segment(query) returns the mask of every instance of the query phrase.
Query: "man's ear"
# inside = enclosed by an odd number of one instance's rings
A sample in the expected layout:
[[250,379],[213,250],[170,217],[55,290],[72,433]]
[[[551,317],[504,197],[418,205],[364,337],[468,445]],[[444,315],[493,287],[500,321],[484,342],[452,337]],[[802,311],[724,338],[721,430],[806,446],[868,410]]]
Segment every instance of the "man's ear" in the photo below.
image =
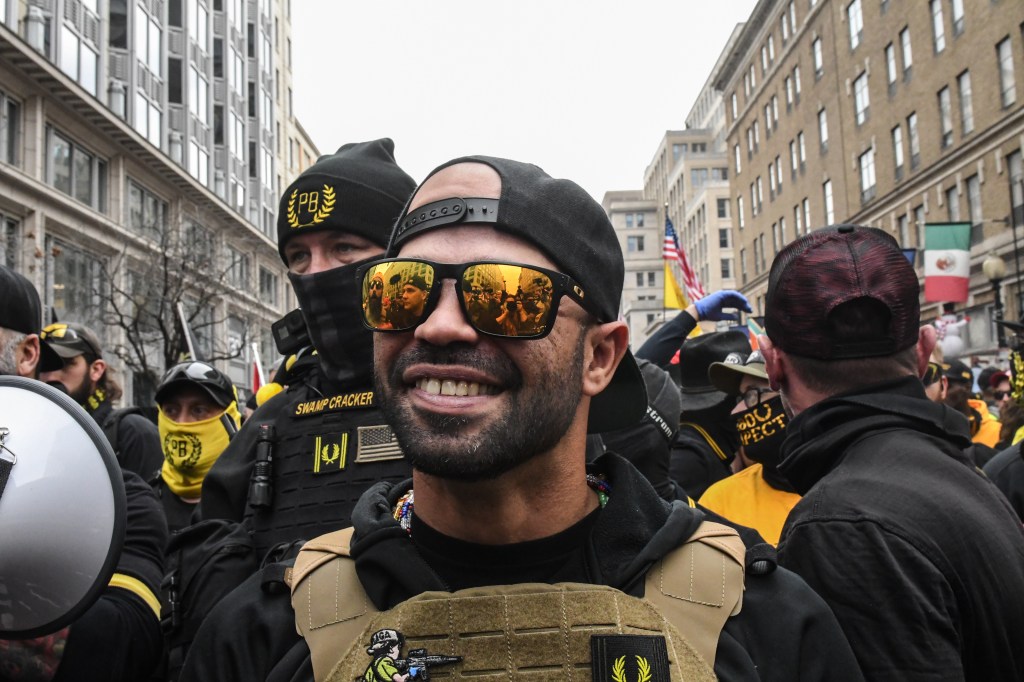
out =
[[918,377],[923,376],[926,370],[932,354],[937,344],[937,330],[931,325],[925,325],[920,328],[919,333],[919,338],[917,344],[918,366]]
[[90,379],[92,383],[98,382],[103,375],[107,368],[105,361],[101,359],[97,359],[91,363],[88,370]]
[[19,376],[30,378],[37,378],[38,374],[38,366],[41,356],[39,335],[34,334],[29,334],[25,338],[18,346],[15,351],[16,367]]
[[774,391],[780,391],[785,375],[785,363],[780,350],[775,348],[773,343],[768,336],[764,334],[760,334],[757,338],[759,349],[765,360],[765,370],[768,375],[769,387]]
[[604,390],[610,382],[628,347],[628,328],[624,322],[616,321],[593,326],[587,333],[587,342],[592,350],[589,360],[583,369],[583,394],[592,397]]

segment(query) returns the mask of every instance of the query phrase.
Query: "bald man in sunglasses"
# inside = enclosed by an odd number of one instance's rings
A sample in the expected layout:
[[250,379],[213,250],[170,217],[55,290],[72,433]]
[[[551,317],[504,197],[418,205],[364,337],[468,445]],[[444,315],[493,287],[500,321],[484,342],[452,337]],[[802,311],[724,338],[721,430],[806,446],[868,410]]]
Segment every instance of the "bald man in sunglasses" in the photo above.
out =
[[[760,541],[750,554],[736,532],[686,504],[665,502],[631,464],[611,453],[586,466],[586,433],[627,427],[642,420],[648,404],[642,376],[628,348],[628,329],[617,317],[624,272],[617,236],[601,206],[576,184],[552,178],[535,166],[493,157],[466,157],[441,166],[419,187],[392,234],[386,257],[360,265],[358,276],[363,295],[373,280],[423,278],[425,298],[421,312],[387,328],[365,315],[362,323],[374,332],[375,392],[413,470],[411,481],[377,484],[363,495],[353,514],[353,527],[309,542],[283,576],[291,592],[265,588],[281,568],[269,567],[218,605],[200,631],[182,676],[194,680],[345,680],[362,676],[382,632],[409,645],[395,660],[397,671],[436,668],[454,676],[514,679],[531,669],[575,679],[669,679],[669,660],[677,667],[671,677],[690,680],[860,680],[857,665],[831,613],[800,579],[774,565],[773,550]],[[539,290],[549,297],[529,333],[493,331],[473,301],[473,290],[484,285],[511,295]]]

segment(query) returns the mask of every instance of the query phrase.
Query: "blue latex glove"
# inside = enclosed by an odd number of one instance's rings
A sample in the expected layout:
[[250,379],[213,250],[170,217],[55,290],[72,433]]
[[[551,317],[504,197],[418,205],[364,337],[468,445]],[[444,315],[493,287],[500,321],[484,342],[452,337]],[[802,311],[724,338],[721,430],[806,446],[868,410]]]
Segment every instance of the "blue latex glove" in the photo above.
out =
[[721,312],[723,308],[735,308],[748,313],[753,312],[744,294],[734,290],[722,290],[713,293],[695,302],[695,306],[700,320],[718,321],[725,320],[738,320],[738,314]]

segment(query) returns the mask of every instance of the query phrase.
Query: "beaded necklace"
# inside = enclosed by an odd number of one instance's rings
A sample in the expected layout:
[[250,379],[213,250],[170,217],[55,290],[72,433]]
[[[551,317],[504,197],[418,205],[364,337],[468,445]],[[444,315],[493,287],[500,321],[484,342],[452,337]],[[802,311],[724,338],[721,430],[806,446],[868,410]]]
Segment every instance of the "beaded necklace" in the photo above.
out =
[[[411,534],[411,521],[414,505],[414,491],[411,489],[398,500],[393,512],[393,517],[407,533]],[[589,487],[597,492],[600,507],[604,508],[608,501],[611,490],[611,485],[603,475],[587,474],[586,481]]]

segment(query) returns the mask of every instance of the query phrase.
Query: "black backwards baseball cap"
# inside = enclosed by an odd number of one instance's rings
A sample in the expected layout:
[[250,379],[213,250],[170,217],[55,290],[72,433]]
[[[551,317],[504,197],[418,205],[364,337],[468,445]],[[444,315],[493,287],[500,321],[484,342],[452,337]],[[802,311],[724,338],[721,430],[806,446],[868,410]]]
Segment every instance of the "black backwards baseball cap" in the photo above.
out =
[[[918,280],[913,268],[894,239],[881,229],[851,225],[838,225],[819,229],[790,243],[776,257],[770,270],[766,300],[765,329],[767,335],[777,347],[792,355],[825,360],[864,358],[890,355],[914,345],[919,337],[920,308]],[[859,299],[870,299],[881,305],[888,315],[885,333],[870,338],[851,338],[837,331],[832,316],[841,305]]]
[[732,395],[717,388],[708,375],[713,364],[725,361],[731,356],[738,354],[745,358],[751,351],[749,336],[739,331],[731,330],[719,332],[704,333],[692,339],[685,340],[679,351],[680,386],[683,412],[694,412],[704,410],[720,404]]
[[[30,281],[19,273],[5,266],[0,266],[0,321],[0,327],[24,334],[40,334],[41,314],[41,304],[38,293]],[[41,338],[39,370],[44,372],[61,370],[64,365],[63,361],[46,340]]]
[[48,342],[59,356],[64,359],[71,359],[80,355],[84,355],[94,360],[102,358],[101,345],[98,338],[93,331],[84,325],[58,322],[46,326],[41,333],[41,338]]
[[[498,230],[528,242],[543,252],[559,269],[580,285],[584,299],[601,322],[617,321],[624,278],[624,262],[617,235],[603,208],[582,188],[572,181],[553,178],[536,165],[488,156],[468,156],[452,160],[432,170],[423,182],[445,168],[462,163],[481,163],[497,171],[501,181],[500,199],[454,197],[430,203],[409,212],[410,197],[392,233],[385,256],[394,257],[406,241],[429,230],[467,224],[486,223]],[[609,385],[591,401],[587,432],[611,431],[635,425],[644,417],[648,401],[643,377],[631,353],[628,349]]]
[[413,179],[398,166],[394,157],[394,142],[387,137],[373,141],[345,144],[334,154],[322,156],[299,176],[285,191],[280,202],[277,224],[279,253],[284,260],[284,245],[293,235],[329,230],[342,230],[356,234],[382,246],[386,243],[390,231],[416,185]]

